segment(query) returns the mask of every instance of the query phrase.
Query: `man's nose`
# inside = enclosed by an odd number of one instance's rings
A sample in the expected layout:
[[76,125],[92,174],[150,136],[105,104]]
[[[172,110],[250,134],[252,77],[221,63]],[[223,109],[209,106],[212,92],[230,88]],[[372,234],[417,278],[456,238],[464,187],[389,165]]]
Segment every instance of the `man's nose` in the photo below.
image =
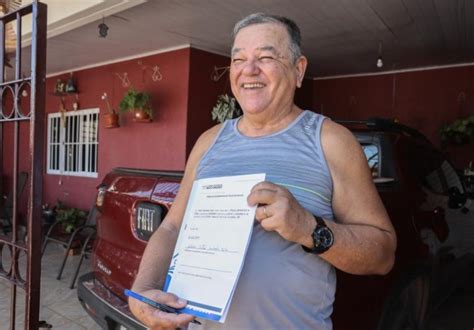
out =
[[258,61],[255,59],[250,59],[245,62],[244,67],[242,71],[243,74],[250,75],[254,75],[259,73],[260,71],[259,64],[258,66]]

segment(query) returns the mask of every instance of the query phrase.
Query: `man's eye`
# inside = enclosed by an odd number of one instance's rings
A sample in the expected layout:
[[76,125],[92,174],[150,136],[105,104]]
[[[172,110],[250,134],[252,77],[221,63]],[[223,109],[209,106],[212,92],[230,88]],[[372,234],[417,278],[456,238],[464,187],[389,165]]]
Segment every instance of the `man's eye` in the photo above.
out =
[[259,60],[262,61],[270,61],[274,60],[274,57],[270,56],[263,56],[259,57]]
[[242,58],[234,58],[233,60],[232,58],[232,63],[240,63],[244,61]]

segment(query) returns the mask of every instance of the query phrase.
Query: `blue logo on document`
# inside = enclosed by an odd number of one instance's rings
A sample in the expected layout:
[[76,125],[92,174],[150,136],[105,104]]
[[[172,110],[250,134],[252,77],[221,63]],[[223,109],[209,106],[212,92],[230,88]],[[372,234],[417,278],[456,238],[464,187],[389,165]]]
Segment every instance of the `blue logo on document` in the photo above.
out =
[[172,257],[172,259],[165,281],[163,290],[166,291],[167,291],[172,278],[173,273],[176,266],[177,260],[178,255],[179,257],[179,252]]

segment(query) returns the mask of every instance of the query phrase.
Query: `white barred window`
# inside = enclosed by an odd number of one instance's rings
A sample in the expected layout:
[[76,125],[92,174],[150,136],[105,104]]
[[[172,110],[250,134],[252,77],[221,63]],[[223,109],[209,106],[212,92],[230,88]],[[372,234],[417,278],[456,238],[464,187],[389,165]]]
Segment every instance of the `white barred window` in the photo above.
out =
[[93,177],[98,177],[97,165],[98,147],[98,129],[99,109],[89,109],[70,112],[48,114],[48,141],[47,164],[47,173],[52,174],[78,176]]

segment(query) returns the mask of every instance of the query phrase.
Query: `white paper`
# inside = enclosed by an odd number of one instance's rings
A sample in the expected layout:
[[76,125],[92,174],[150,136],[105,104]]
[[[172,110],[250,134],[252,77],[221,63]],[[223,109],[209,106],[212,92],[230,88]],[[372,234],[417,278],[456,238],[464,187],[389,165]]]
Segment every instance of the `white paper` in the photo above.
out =
[[195,181],[191,193],[184,217],[165,286],[165,290],[188,300],[188,304],[183,312],[209,319],[224,322],[243,263],[252,231],[255,214],[256,206],[250,207],[247,202],[247,198],[253,186],[265,179],[265,173],[257,174],[203,179]]

